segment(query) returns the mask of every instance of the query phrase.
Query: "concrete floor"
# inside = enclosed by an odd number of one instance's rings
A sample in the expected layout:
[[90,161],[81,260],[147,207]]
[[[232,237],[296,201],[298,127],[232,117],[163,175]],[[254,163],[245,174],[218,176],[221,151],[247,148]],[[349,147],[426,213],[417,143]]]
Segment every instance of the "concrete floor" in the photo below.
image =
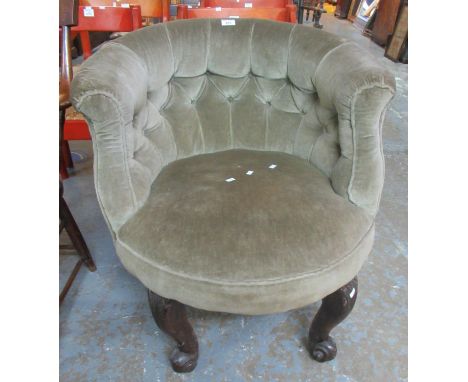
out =
[[[335,19],[332,15],[324,15],[322,19],[326,30],[351,39],[364,47],[396,75],[397,94],[387,113],[384,129],[384,147],[386,162],[386,179],[380,211],[378,216],[374,250],[359,275],[360,293],[352,315],[333,331],[338,347],[338,357],[329,363],[321,364],[311,360],[305,346],[305,340],[311,319],[318,309],[319,303],[294,311],[274,315],[247,317],[189,309],[188,314],[200,341],[200,356],[197,368],[190,374],[181,376],[171,371],[167,357],[174,343],[156,327],[149,310],[145,287],[124,270],[114,252],[113,244],[96,200],[92,175],[92,152],[90,142],[73,142],[71,146],[78,161],[71,177],[65,183],[65,196],[97,264],[97,271],[91,274],[83,267],[60,310],[60,378],[61,382],[98,381],[302,381],[407,381],[407,123],[408,119],[407,98],[407,65],[393,63],[383,56],[384,50],[364,36],[350,22]],[[69,256],[60,256],[60,282],[62,286],[73,265]]]

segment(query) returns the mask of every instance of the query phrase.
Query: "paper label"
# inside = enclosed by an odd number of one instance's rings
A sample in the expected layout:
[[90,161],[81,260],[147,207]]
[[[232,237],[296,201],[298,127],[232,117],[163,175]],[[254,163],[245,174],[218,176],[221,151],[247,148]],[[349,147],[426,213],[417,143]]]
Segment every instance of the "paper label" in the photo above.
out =
[[104,10],[105,10],[106,7],[104,6],[99,6],[99,9]]
[[252,8],[252,6],[253,8],[252,3],[245,3],[244,6],[246,8]]
[[350,294],[350,298],[354,298],[353,297],[355,294],[355,288],[353,288]]
[[222,8],[220,7],[215,7],[215,11],[220,12]]
[[94,11],[92,7],[85,7],[83,10],[83,15],[86,17],[94,17]]
[[222,19],[221,21],[221,25],[224,26],[232,26],[236,25],[236,23],[235,19]]
[[126,3],[122,3],[121,6],[121,7],[126,8],[130,8],[130,4]]
[[239,18],[239,16],[238,16],[232,15],[228,17],[234,19]]

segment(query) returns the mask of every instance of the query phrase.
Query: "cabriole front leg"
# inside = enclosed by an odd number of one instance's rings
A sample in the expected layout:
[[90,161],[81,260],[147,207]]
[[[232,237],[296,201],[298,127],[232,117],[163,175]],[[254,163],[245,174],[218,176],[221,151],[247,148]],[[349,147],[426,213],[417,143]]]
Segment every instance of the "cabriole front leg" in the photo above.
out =
[[198,342],[194,331],[187,318],[185,305],[177,301],[164,298],[148,290],[149,305],[153,316],[159,328],[174,339],[177,343],[177,346],[172,353],[170,357],[172,368],[177,372],[190,372],[196,368],[198,357]]
[[333,339],[330,335],[331,330],[335,327],[347,317],[353,308],[357,299],[358,287],[357,276],[353,280],[333,293],[327,296],[323,299],[319,310],[314,318],[310,327],[308,339],[309,348],[312,358],[319,362],[323,362],[331,360],[335,358],[337,353],[336,345]]

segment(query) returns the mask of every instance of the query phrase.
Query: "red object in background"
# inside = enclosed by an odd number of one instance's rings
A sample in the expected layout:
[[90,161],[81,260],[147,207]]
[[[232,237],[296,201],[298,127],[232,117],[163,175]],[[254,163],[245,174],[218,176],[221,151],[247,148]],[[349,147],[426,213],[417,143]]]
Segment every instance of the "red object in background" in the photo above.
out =
[[190,8],[186,5],[178,5],[177,12],[177,18],[180,19],[203,18],[230,18],[234,20],[236,15],[239,18],[249,18],[268,19],[285,22],[296,23],[297,19],[296,6],[288,4],[283,8],[218,8],[218,10],[215,8]]
[[[80,6],[78,16],[78,25],[71,28],[72,33],[72,37],[79,32],[83,51],[83,59],[87,59],[92,53],[89,37],[89,32],[95,31],[104,32],[129,32],[138,29],[142,27],[142,19],[140,6],[129,5],[129,8],[124,7],[90,6]],[[64,141],[75,140],[90,140],[91,138],[86,120],[70,120],[66,119],[64,127]]]
[[78,119],[74,120],[66,120],[64,130],[64,141],[77,140],[91,140],[91,137],[87,123],[84,119]]
[[141,8],[141,14],[143,18],[157,18],[165,22],[170,20],[170,0],[80,0],[80,5],[95,6],[111,6],[114,4],[120,5],[127,3],[134,5],[139,5]]
[[[211,7],[239,8],[285,8],[288,5],[293,5],[293,0],[200,0],[200,8]],[[247,7],[245,5],[247,3]]]
[[141,7],[137,5],[130,5],[128,8],[124,7],[92,6],[80,6],[78,16],[78,25],[72,28],[72,36],[79,32],[83,51],[83,59],[88,59],[92,52],[89,37],[89,32],[130,32],[142,27]]

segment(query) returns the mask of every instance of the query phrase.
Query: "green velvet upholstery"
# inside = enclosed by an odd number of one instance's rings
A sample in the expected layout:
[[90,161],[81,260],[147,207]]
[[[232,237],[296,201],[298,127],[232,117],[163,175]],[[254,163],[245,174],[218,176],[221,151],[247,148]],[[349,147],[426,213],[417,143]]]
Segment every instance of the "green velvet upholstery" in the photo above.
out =
[[394,78],[355,44],[310,27],[263,20],[238,19],[235,26],[222,26],[220,20],[195,19],[172,22],[142,29],[107,44],[85,62],[72,83],[72,101],[76,109],[84,114],[90,126],[95,156],[95,183],[99,202],[114,238],[117,253],[126,268],[154,292],[198,308],[236,313],[259,314],[282,311],[303,306],[320,299],[342,286],[356,275],[372,247],[375,215],[378,209],[384,176],[381,129],[385,111],[395,91]]

